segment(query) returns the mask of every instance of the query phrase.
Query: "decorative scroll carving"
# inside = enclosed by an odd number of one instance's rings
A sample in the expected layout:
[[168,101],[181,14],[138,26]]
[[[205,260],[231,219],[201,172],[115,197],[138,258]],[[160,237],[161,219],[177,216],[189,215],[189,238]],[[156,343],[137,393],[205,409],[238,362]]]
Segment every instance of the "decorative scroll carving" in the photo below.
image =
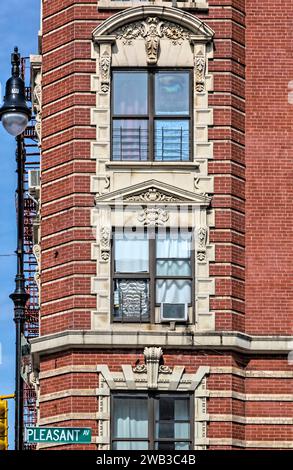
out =
[[158,387],[158,383],[159,363],[160,359],[163,354],[162,348],[158,347],[145,347],[144,352],[145,360],[147,368],[148,384],[148,388],[151,389],[157,389]]
[[206,259],[206,247],[207,241],[208,231],[207,227],[201,227],[198,229],[197,236],[197,257],[198,261],[204,262]]
[[106,50],[101,57],[100,60],[100,89],[102,93],[108,93],[110,86],[110,75],[111,57]]
[[38,266],[39,268],[40,266],[40,257],[41,251],[40,246],[41,245],[37,244],[33,246],[33,253],[36,259]]
[[173,370],[169,366],[161,365],[159,367],[159,373],[164,374],[172,374]]
[[158,388],[158,378],[159,374],[172,374],[173,370],[169,366],[163,365],[159,365],[161,358],[163,354],[162,348],[158,347],[146,347],[144,350],[145,364],[139,364],[134,367],[133,370],[134,373],[143,374],[147,374],[148,384],[148,389],[154,389]]
[[154,207],[149,207],[144,209],[138,214],[137,218],[139,222],[146,226],[160,226],[165,224],[169,219],[169,214],[165,209]]
[[184,39],[189,39],[189,32],[180,26],[174,23],[161,21],[159,18],[149,16],[145,21],[132,23],[122,27],[116,34],[116,38],[122,40],[124,44],[131,45],[133,40],[139,38],[143,38],[145,41],[145,46],[148,64],[157,64],[160,45],[160,39],[164,37],[172,41],[172,45],[180,45]]
[[147,191],[137,195],[132,196],[125,198],[125,201],[130,202],[138,202],[140,203],[145,202],[149,203],[150,202],[177,202],[181,201],[179,199],[169,195],[162,193],[155,188],[151,188],[147,190]]
[[200,178],[195,178],[194,181],[194,187],[197,193],[197,194],[205,196],[208,194],[202,191],[201,190],[200,185],[199,187]]
[[108,192],[108,191],[110,187],[110,177],[106,175],[103,177],[99,178],[101,183],[100,186],[100,190],[98,194],[97,195],[98,197]]
[[133,369],[133,372],[136,373],[140,374],[145,373],[147,373],[147,366],[144,364],[140,364],[136,365]]
[[195,58],[195,66],[196,86],[196,92],[200,92],[204,91],[205,83],[205,72],[206,62],[205,57],[202,51],[200,51]]
[[102,227],[100,230],[100,252],[101,260],[105,262],[109,261],[110,257],[110,241],[111,231],[109,227]]

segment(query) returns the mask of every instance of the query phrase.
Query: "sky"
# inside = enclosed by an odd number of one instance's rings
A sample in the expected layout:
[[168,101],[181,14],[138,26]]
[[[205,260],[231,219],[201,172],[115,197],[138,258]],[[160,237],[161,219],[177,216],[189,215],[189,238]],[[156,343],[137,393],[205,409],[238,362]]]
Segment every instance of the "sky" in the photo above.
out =
[[[0,395],[14,393],[15,347],[15,326],[13,320],[13,305],[9,297],[10,293],[14,291],[14,281],[16,269],[16,258],[14,254],[16,244],[15,186],[16,186],[15,142],[14,138],[6,133],[0,123]],[[10,54],[17,45],[23,57],[38,53],[38,33],[40,22],[40,0],[0,0],[0,80],[1,106],[5,88],[5,84],[11,73]],[[9,449],[14,449],[14,402],[9,400]]]

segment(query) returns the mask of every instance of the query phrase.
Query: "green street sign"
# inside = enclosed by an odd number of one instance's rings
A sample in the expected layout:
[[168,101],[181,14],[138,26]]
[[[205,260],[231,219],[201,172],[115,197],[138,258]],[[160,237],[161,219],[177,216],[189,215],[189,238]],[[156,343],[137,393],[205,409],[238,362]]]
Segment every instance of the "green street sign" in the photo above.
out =
[[43,427],[26,427],[26,434],[25,439],[27,443],[48,443],[81,444],[90,444],[91,442],[92,432],[91,428],[65,428],[59,427],[55,428]]

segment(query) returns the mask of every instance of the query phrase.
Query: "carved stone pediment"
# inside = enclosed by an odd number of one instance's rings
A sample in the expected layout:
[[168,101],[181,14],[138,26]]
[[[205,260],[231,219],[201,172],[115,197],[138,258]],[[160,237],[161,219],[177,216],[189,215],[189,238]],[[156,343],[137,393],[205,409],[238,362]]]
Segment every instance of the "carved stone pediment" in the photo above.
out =
[[145,20],[128,24],[119,29],[115,34],[117,40],[122,40],[123,44],[132,45],[134,39],[143,39],[145,42],[145,46],[148,64],[157,64],[158,56],[160,45],[160,39],[165,38],[169,39],[173,45],[181,45],[182,41],[186,39],[189,40],[190,36],[189,31],[174,23],[163,21],[159,18],[155,16],[148,16]]
[[150,180],[143,183],[131,186],[127,188],[101,195],[96,196],[95,201],[97,206],[107,204],[112,205],[118,203],[124,205],[157,205],[173,205],[177,206],[178,204],[191,205],[209,205],[211,199],[206,195],[184,190],[180,188],[161,182],[154,180]]
[[[142,5],[127,9],[127,15],[123,11],[111,16],[96,27],[93,33],[94,40],[98,42],[110,34],[115,41],[117,35],[124,40],[132,40],[138,37],[147,38],[158,38],[165,37],[175,42],[185,39],[191,39],[195,35],[206,42],[212,40],[214,33],[212,29],[195,16],[185,11],[167,6],[146,5]],[[158,21],[152,21],[155,17]]]

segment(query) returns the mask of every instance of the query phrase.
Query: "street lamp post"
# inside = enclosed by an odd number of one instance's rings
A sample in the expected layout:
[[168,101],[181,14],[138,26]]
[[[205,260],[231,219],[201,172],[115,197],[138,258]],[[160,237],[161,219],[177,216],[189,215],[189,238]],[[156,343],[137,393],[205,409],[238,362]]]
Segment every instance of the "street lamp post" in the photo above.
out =
[[21,337],[23,332],[25,319],[25,307],[30,295],[25,291],[24,267],[23,263],[24,259],[24,171],[25,155],[23,147],[23,140],[21,135],[24,131],[31,117],[31,112],[26,103],[25,92],[25,85],[23,80],[20,76],[20,55],[16,47],[11,55],[12,71],[12,77],[7,81],[3,106],[0,109],[0,119],[5,129],[8,133],[16,138],[17,146],[16,154],[17,168],[17,248],[16,252],[17,258],[17,273],[15,279],[15,290],[10,296],[14,304],[14,320],[16,327],[16,359],[15,382],[15,450],[22,450],[23,446],[23,386],[21,374]]

